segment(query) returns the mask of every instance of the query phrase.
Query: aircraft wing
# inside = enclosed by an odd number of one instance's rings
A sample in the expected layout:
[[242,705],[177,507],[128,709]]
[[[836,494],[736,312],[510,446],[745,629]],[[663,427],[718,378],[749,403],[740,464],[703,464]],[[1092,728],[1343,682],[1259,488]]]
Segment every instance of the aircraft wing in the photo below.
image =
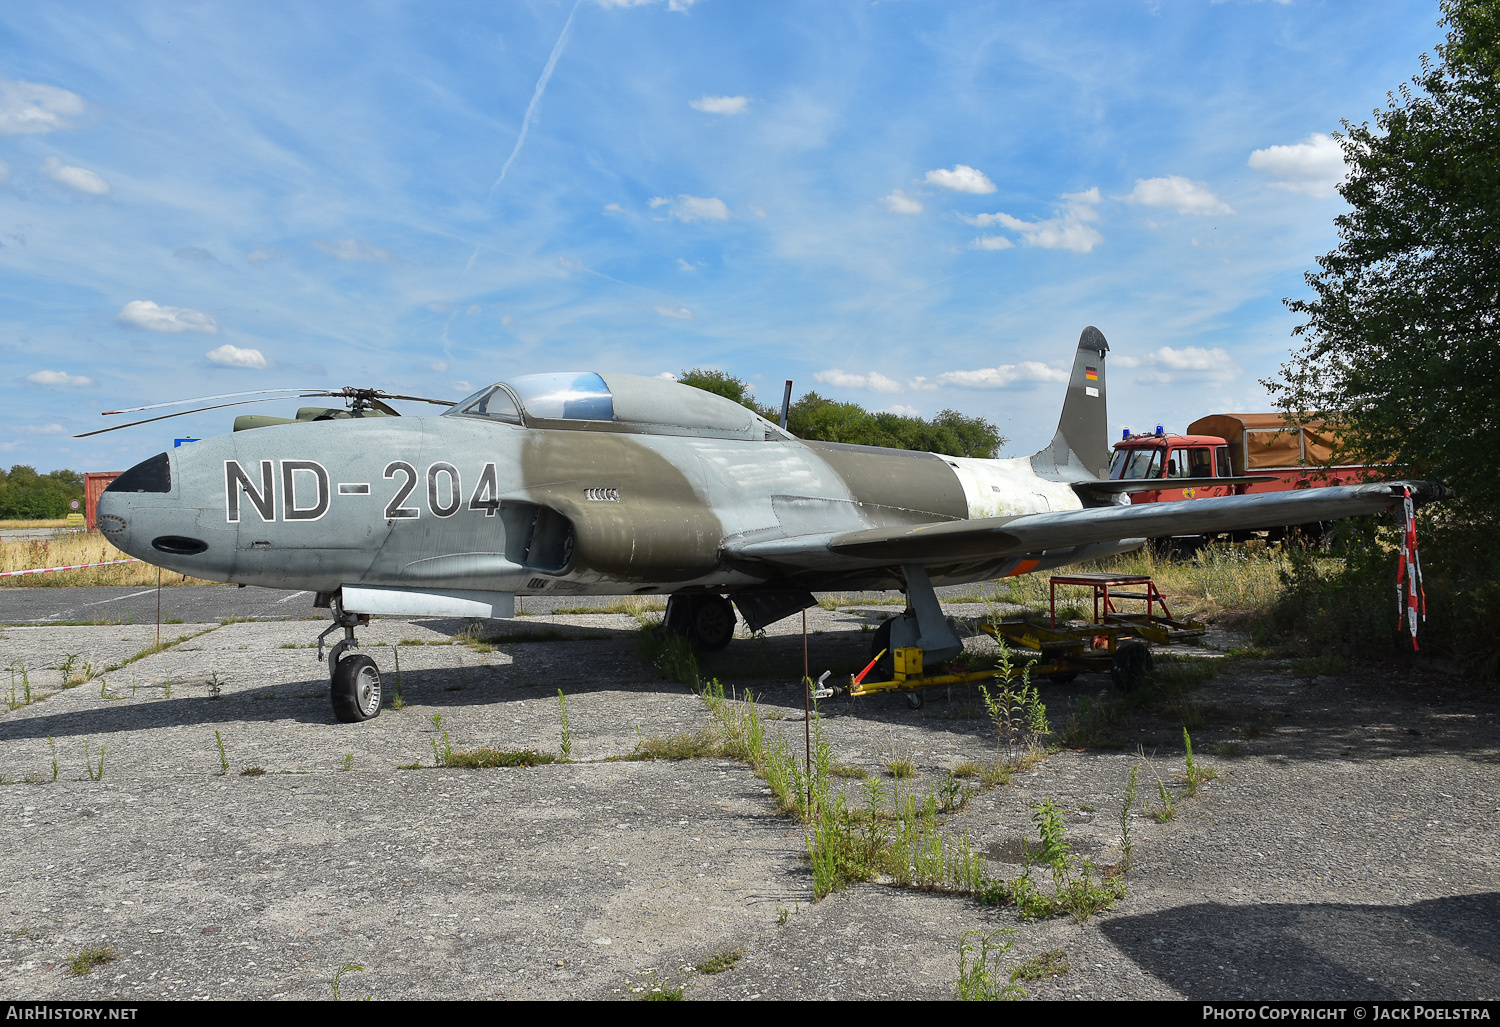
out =
[[830,557],[865,563],[936,563],[1016,555],[1115,540],[1257,529],[1361,516],[1395,509],[1401,502],[1403,484],[1420,500],[1443,498],[1447,489],[1434,482],[1400,482],[1355,485],[1128,506],[1118,505],[1006,518],[985,518],[837,533],[823,533],[727,545],[725,555],[791,566],[828,565]]

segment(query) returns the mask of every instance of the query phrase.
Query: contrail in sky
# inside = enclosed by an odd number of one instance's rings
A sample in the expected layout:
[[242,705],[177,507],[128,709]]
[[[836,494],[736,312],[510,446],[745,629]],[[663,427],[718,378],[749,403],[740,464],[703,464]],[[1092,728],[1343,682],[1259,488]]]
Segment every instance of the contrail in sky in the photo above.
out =
[[504,180],[508,171],[520,152],[525,141],[534,113],[540,102],[551,75],[566,45],[577,8],[583,0],[576,0],[535,87],[534,94],[526,110],[520,131],[513,149],[488,195],[492,198],[494,191]]

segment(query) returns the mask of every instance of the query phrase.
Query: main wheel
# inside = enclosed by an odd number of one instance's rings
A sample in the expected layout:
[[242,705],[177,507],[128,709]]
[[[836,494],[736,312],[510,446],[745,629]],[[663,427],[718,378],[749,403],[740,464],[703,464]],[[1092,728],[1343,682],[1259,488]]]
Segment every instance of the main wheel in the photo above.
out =
[[1116,686],[1125,692],[1132,692],[1143,686],[1150,676],[1154,662],[1149,646],[1140,640],[1132,639],[1121,643],[1116,651],[1111,668],[1111,676]]
[[378,715],[382,699],[381,683],[377,665],[370,657],[363,655],[350,655],[339,661],[332,678],[331,695],[336,719],[341,722],[356,723],[371,719]]
[[721,596],[712,595],[702,597],[695,605],[691,615],[692,635],[698,646],[707,651],[718,651],[727,647],[733,637],[736,619],[732,604]]

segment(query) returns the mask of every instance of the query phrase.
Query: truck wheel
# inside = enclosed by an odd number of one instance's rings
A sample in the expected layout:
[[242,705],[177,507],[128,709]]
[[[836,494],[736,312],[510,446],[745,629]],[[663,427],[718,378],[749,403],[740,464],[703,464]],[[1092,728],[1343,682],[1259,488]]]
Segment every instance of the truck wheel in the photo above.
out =
[[380,678],[376,662],[366,655],[351,655],[339,661],[332,677],[331,696],[336,719],[345,723],[359,723],[373,718],[379,714],[382,697]]
[[1145,684],[1151,673],[1154,661],[1149,646],[1140,640],[1132,639],[1121,643],[1116,651],[1111,668],[1111,676],[1115,686],[1127,693],[1134,692]]

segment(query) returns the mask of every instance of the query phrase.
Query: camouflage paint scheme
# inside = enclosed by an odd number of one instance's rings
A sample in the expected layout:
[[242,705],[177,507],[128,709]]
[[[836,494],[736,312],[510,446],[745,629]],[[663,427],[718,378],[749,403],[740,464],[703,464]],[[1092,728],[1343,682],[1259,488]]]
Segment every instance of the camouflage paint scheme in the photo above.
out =
[[1030,458],[976,459],[799,440],[738,404],[673,382],[621,374],[598,375],[614,398],[612,419],[547,418],[525,410],[514,422],[450,411],[437,417],[374,417],[264,426],[194,443],[143,462],[117,480],[99,499],[100,526],[119,549],[150,562],[197,578],[334,594],[348,585],[414,591],[454,589],[515,595],[712,593],[738,599],[755,591],[906,588],[924,573],[933,585],[969,582],[1054,567],[1136,547],[1146,536],[1302,523],[1391,509],[1398,500],[1384,484],[1131,507],[1128,482],[1108,482],[1104,336],[1090,327],[1081,336],[1058,430],[1052,445]]

